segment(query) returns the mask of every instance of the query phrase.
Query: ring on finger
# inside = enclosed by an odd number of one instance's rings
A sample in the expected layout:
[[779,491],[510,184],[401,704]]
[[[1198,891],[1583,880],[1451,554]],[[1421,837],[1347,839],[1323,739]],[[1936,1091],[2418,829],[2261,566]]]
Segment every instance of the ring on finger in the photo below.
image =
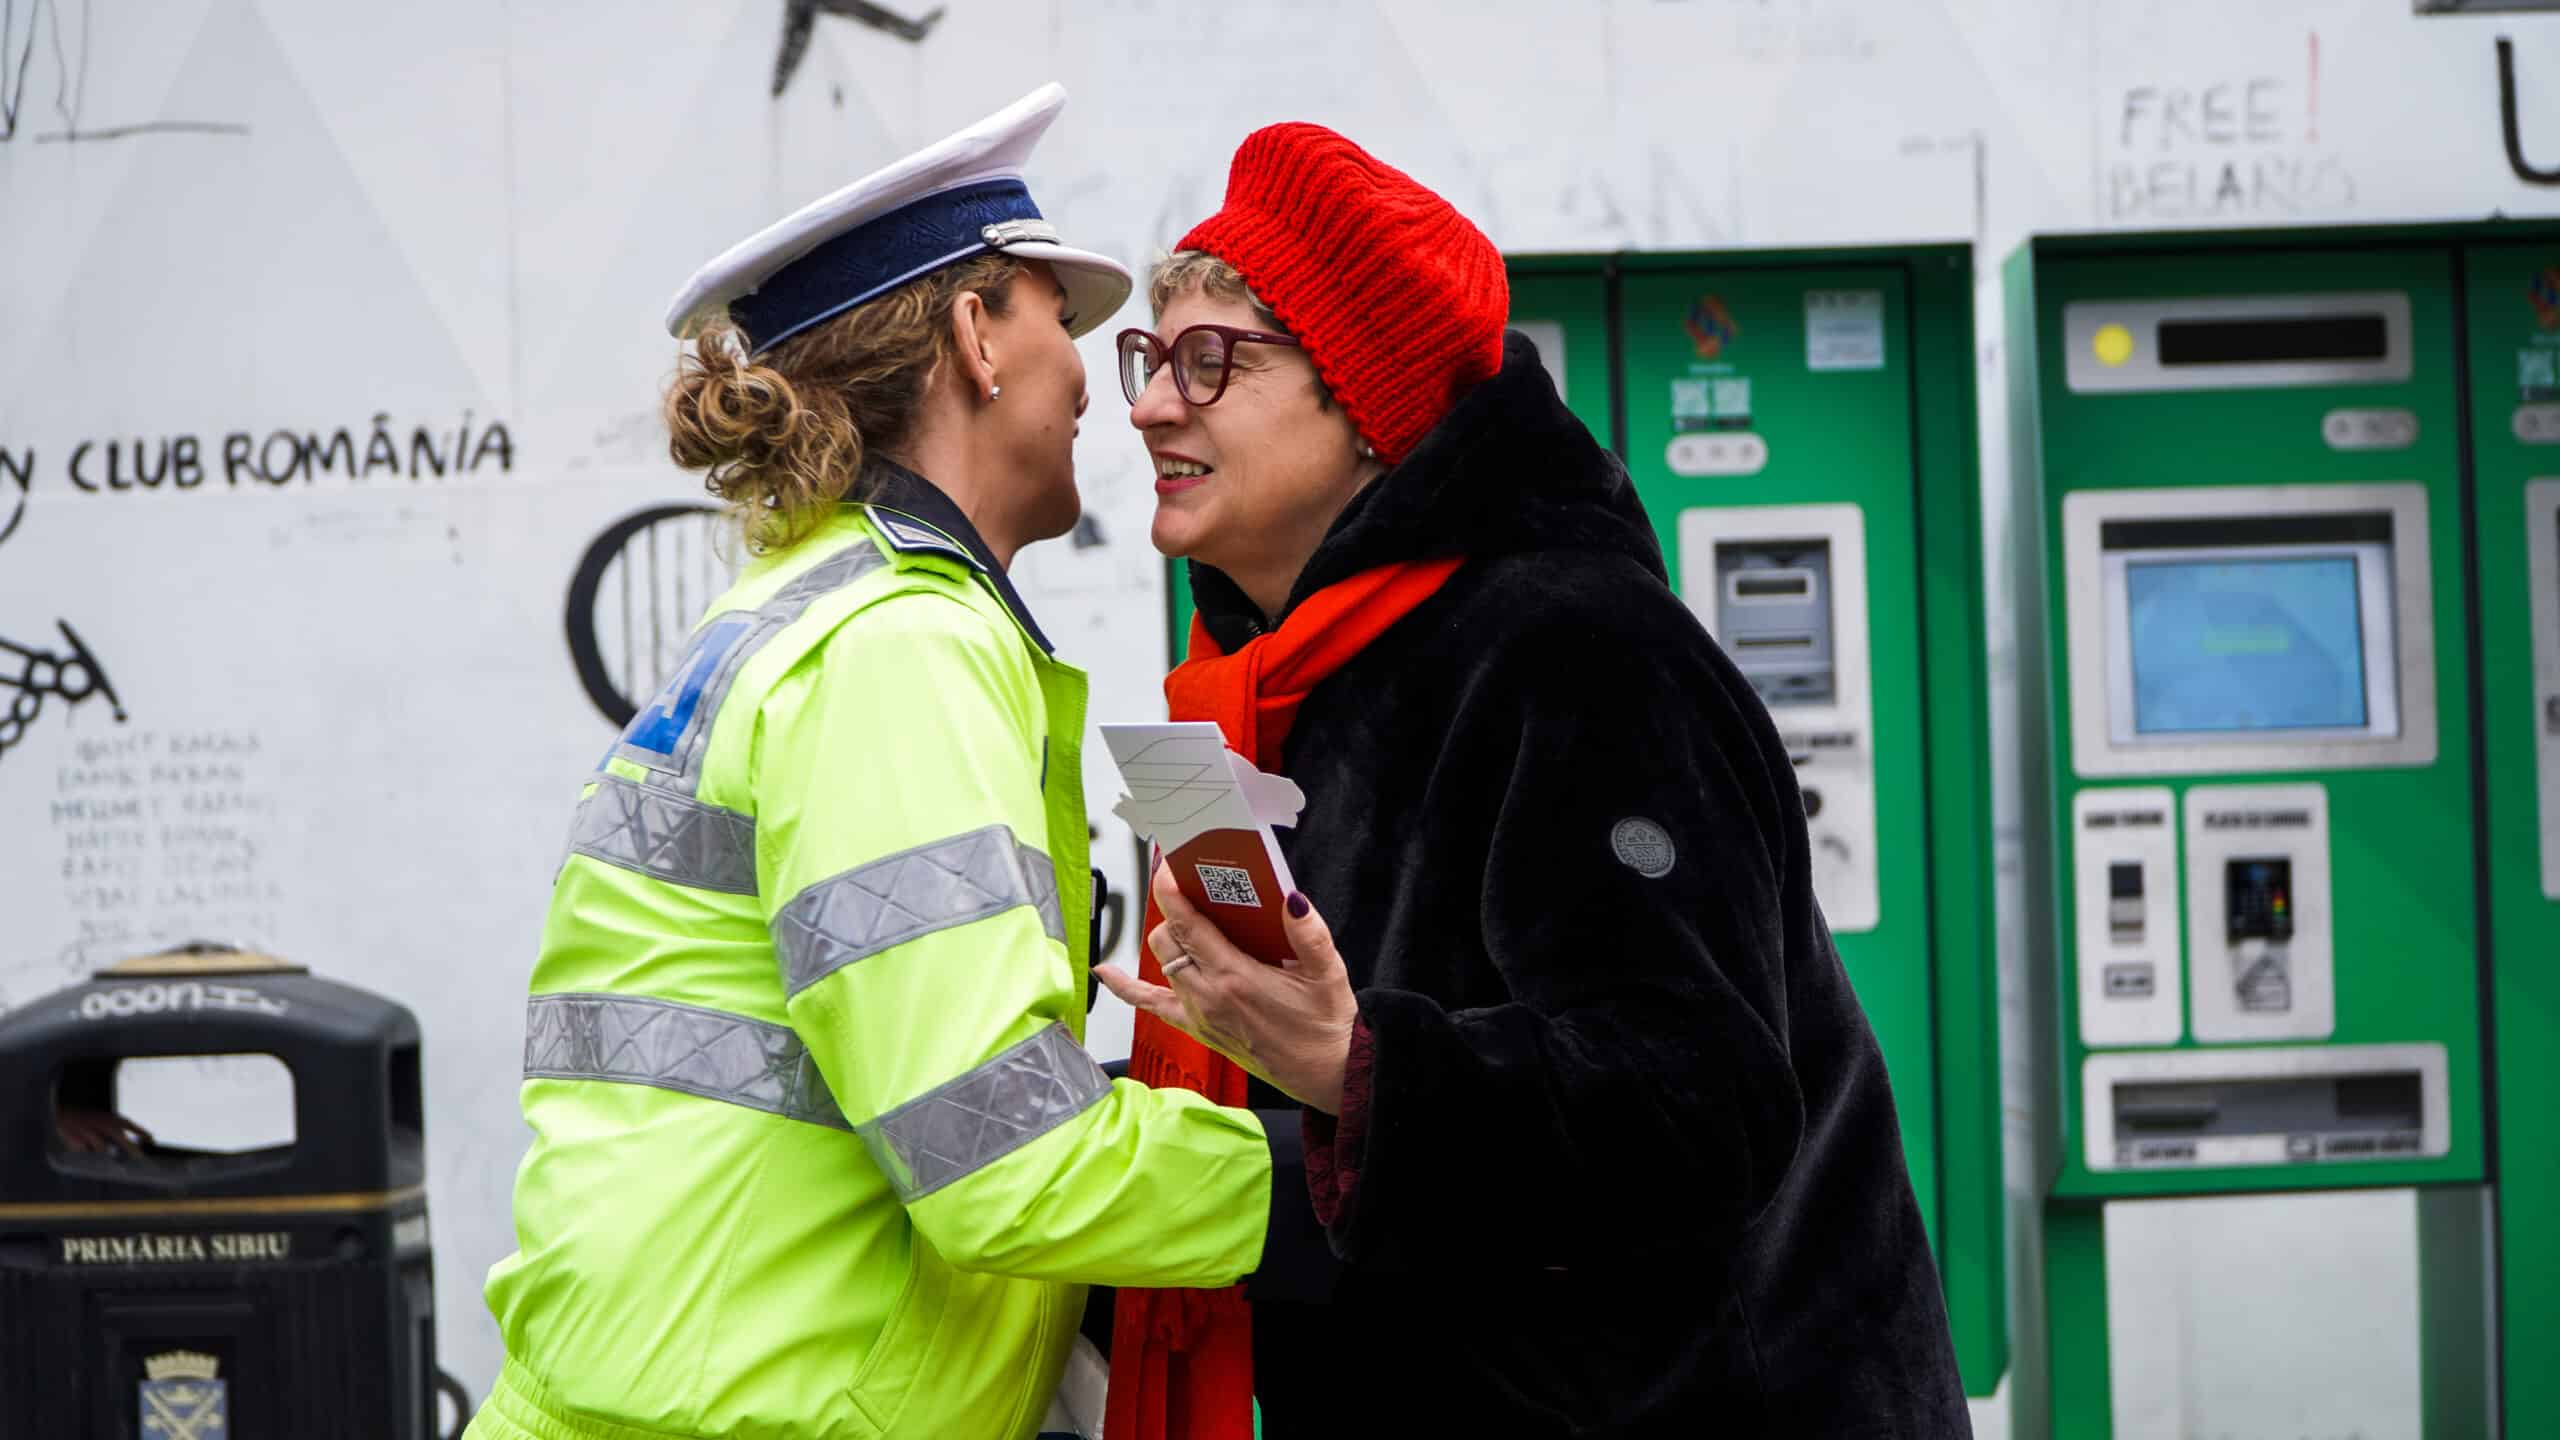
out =
[[1183,968],[1198,964],[1197,957],[1186,952],[1162,966],[1162,973],[1169,979]]

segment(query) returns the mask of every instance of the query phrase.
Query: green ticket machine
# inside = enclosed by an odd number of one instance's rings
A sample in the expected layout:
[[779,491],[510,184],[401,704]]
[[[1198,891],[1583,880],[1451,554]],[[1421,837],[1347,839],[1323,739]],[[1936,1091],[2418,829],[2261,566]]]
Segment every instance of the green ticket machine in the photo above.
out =
[[2501,1374],[2506,1436],[2560,1435],[2560,1242],[2560,920],[2560,225],[2482,227],[2462,250],[2460,271],[2472,465],[2483,776],[2483,879],[2492,955],[2492,1163],[2497,1192]]
[[[1996,1008],[1970,247],[1958,245],[1831,251],[1514,258],[1511,324],[1531,337],[1572,410],[1625,461],[1660,538],[1675,587],[1756,685],[1791,748],[1808,819],[1818,895],[1887,1060],[1913,1179],[1941,1267],[1968,1390],[1990,1395],[2007,1364]],[[1175,567],[1168,620],[1174,655],[1188,632],[1189,596]]]
[[2560,441],[2551,368],[2560,336],[2560,246],[2480,227],[2036,238],[2007,267],[2030,905],[2034,908],[2049,1192],[2042,1225],[2054,1436],[2111,1433],[2104,1205],[2152,1197],[2405,1186],[2417,1192],[2421,1403],[2429,1435],[2484,1435],[2495,1422],[2489,1356],[2500,1291],[2508,1346],[2509,1434],[2560,1433],[2552,1366],[2560,1139],[2560,927],[2554,924],[2552,633],[2560,526],[2534,477],[2535,446]]

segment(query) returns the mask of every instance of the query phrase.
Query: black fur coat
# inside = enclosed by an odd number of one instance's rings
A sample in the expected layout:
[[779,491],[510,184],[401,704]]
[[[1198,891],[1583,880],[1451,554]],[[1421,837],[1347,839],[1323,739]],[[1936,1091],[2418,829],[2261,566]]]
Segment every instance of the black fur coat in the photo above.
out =
[[[1276,1230],[1254,1281],[1257,1380],[1271,1440],[1362,1435],[1944,1437],[1970,1433],[1939,1287],[1906,1169],[1882,1058],[1814,900],[1799,791],[1771,720],[1742,676],[1667,584],[1658,542],[1622,468],[1562,404],[1525,338],[1511,335],[1504,365],[1338,519],[1290,599],[1387,561],[1460,553],[1467,562],[1442,590],[1312,691],[1287,738],[1284,767],[1310,801],[1284,845],[1297,879],[1331,923],[1376,1048],[1357,1190],[1336,1226]],[[1230,651],[1257,633],[1262,618],[1224,575],[1192,567],[1203,620]]]

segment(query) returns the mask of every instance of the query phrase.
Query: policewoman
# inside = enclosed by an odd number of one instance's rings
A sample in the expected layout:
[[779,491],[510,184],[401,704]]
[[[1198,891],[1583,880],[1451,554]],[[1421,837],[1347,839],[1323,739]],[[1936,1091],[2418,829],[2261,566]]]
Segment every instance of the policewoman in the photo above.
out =
[[680,670],[630,723],[580,796],[532,978],[521,1103],[535,1137],[514,1192],[518,1249],[486,1283],[509,1357],[471,1440],[634,1440],[638,1437],[1024,1437],[1069,1427],[1054,1407],[1089,1283],[1219,1287],[1241,1279],[1262,1253],[1273,1189],[1271,1142],[1251,1112],[1107,1078],[1083,1050],[1091,900],[1080,762],[1086,679],[1058,658],[1005,575],[1014,553],[1078,519],[1070,446],[1087,396],[1074,338],[1108,320],[1132,287],[1120,264],[1061,245],[1023,185],[1023,161],[1065,100],[1054,85],[757,233],[704,267],[675,299],[669,328],[694,341],[665,400],[674,456],[743,513],[751,559],[702,621]]

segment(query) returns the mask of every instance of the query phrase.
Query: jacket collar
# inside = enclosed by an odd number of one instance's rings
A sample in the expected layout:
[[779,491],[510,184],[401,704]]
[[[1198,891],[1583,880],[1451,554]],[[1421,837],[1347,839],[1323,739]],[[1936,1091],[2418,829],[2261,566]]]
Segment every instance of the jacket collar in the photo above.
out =
[[[1284,620],[1312,593],[1381,564],[1454,555],[1480,560],[1534,551],[1571,550],[1625,553],[1659,577],[1666,574],[1659,541],[1619,458],[1602,447],[1562,401],[1530,340],[1516,331],[1507,335],[1503,368],[1460,398],[1404,461],[1368,485],[1345,507],[1294,584],[1280,618]],[[1214,638],[1230,653],[1269,627],[1235,583],[1215,569],[1193,561],[1190,571],[1198,613]]]
[[954,500],[923,476],[892,460],[876,457],[867,462],[869,505],[890,517],[882,527],[884,542],[901,551],[924,549],[950,554],[975,568],[1042,653],[1054,655],[1054,649],[985,540]]

